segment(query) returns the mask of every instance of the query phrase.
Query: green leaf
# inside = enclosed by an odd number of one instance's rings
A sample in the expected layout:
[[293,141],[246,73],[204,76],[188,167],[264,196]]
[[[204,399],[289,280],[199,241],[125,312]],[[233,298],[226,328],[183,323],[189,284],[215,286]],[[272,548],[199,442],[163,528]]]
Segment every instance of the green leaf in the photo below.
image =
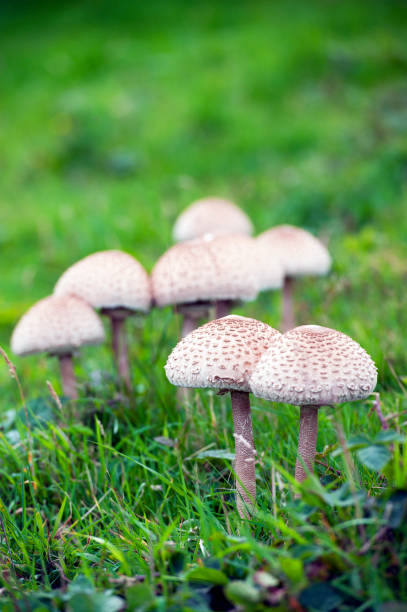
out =
[[299,598],[300,604],[306,608],[319,612],[330,612],[338,608],[338,606],[342,603],[343,599],[341,595],[328,583],[315,583],[301,592]]
[[255,603],[259,602],[260,598],[260,594],[259,590],[247,581],[236,580],[228,583],[225,589],[225,593],[228,599],[233,602],[239,604],[246,604]]
[[210,450],[204,451],[198,454],[196,458],[201,459],[211,458],[218,459],[223,459],[227,460],[232,461],[235,459],[235,454],[229,451],[220,449],[213,449],[215,450]]
[[390,459],[391,455],[390,451],[386,447],[379,445],[372,445],[365,448],[361,449],[357,451],[357,456],[362,463],[368,468],[377,471],[381,471]]
[[225,585],[229,582],[226,576],[222,571],[216,569],[205,567],[196,567],[186,574],[186,579],[190,582],[196,581],[197,582],[203,582],[211,584],[220,585]]
[[400,442],[404,442],[405,438],[406,437],[396,431],[392,430],[386,430],[384,431],[380,431],[376,436],[374,439],[375,444],[376,443],[382,443],[393,442],[397,441]]
[[303,565],[301,559],[289,558],[288,557],[282,559],[280,563],[282,571],[284,572],[291,582],[295,584],[299,583],[303,580],[304,576]]
[[131,586],[126,592],[126,598],[127,608],[130,610],[144,610],[148,608],[154,601],[155,597],[150,585],[143,583]]

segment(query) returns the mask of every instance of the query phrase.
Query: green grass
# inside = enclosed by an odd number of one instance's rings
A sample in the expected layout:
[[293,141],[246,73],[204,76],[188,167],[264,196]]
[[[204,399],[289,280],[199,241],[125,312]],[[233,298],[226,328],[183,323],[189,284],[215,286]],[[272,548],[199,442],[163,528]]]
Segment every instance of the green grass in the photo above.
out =
[[[175,391],[166,380],[162,366],[177,338],[179,322],[169,309],[134,318],[129,325],[134,393],[129,399],[121,394],[107,347],[86,349],[75,365],[82,385],[80,401],[57,408],[45,381],[60,391],[56,362],[41,356],[15,360],[8,347],[12,326],[32,302],[50,293],[61,272],[74,261],[95,250],[118,247],[135,254],[148,269],[171,242],[171,228],[177,214],[195,198],[214,193],[234,198],[250,215],[258,232],[280,222],[302,225],[328,240],[335,266],[327,279],[306,279],[297,286],[297,322],[323,324],[347,332],[365,347],[378,364],[382,408],[392,431],[406,432],[407,314],[404,297],[407,274],[407,116],[406,112],[407,10],[404,2],[211,2],[194,4],[180,2],[132,3],[119,0],[114,3],[96,2],[2,6],[0,16],[1,81],[0,148],[0,247],[1,253],[0,342],[16,365],[26,401],[28,415],[6,364],[0,367],[2,419],[0,434],[0,580],[4,598],[0,610],[14,609],[13,598],[20,598],[20,610],[36,610],[34,593],[42,597],[42,609],[114,610],[120,595],[132,610],[221,610],[224,595],[245,610],[263,610],[274,600],[281,610],[298,609],[298,599],[309,610],[385,610],[384,601],[406,601],[406,538],[404,495],[407,472],[407,445],[400,439],[372,444],[381,427],[371,400],[321,411],[316,478],[302,490],[301,501],[294,501],[293,471],[299,410],[253,399],[254,430],[258,453],[258,514],[250,524],[242,524],[234,509],[231,460],[198,455],[233,448],[229,399],[198,391],[189,410],[176,406]],[[237,312],[279,326],[279,295],[263,295]],[[338,441],[338,431],[347,439],[363,434],[375,462],[387,448],[388,464],[370,470],[358,446],[351,448],[349,464]],[[278,579],[277,586],[260,586],[259,568]]]

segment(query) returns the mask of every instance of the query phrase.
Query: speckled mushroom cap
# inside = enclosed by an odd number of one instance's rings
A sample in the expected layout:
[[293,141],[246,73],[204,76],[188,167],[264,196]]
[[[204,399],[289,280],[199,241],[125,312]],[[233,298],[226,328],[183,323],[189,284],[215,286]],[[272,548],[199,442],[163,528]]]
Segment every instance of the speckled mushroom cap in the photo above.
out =
[[238,390],[249,392],[248,380],[256,364],[261,356],[281,334],[276,330],[266,324],[254,319],[233,315],[211,321],[193,331],[177,344],[168,358],[165,368],[167,377],[171,383],[177,386],[199,388],[212,388]]
[[331,264],[331,258],[325,246],[314,236],[308,232],[300,228],[289,225],[279,225],[264,232],[257,237],[257,240],[265,245],[269,252],[269,257],[280,259],[285,275],[293,277],[307,275],[324,275],[329,271]]
[[308,325],[295,328],[277,338],[268,351],[263,354],[256,367],[250,380],[250,387],[255,396],[274,401],[297,405],[312,405],[319,406],[352,401],[365,398],[374,390],[377,380],[377,369],[371,358],[362,347],[348,336],[338,331],[316,325]]
[[259,291],[263,291],[273,289],[279,289],[283,286],[284,274],[283,266],[278,256],[273,256],[266,241],[253,240],[256,252],[257,266],[259,278]]
[[246,235],[229,235],[212,237],[208,235],[204,238],[177,244],[165,252],[155,265],[151,275],[153,298],[158,306],[177,304],[193,303],[199,301],[230,300],[252,300],[257,296],[259,285],[259,280],[253,245],[254,240]]
[[89,344],[97,344],[103,342],[105,337],[104,329],[101,320],[92,308],[83,300],[74,296],[49,296],[37,302],[23,316],[14,329],[11,340],[11,348],[14,353],[22,356],[36,353],[45,352],[56,354],[67,354],[81,346]]
[[232,202],[225,199],[214,197],[208,197],[194,202],[180,214],[174,225],[173,232],[174,240],[179,241],[191,240],[202,236],[207,233],[215,235],[234,233],[239,233],[248,235],[252,234],[253,228],[250,220],[244,212]]
[[148,274],[140,263],[133,256],[118,250],[107,250],[92,254],[75,263],[62,274],[55,287],[54,294],[59,295],[73,294],[82,298],[95,308],[125,308],[138,311],[148,311],[151,301],[151,289]]

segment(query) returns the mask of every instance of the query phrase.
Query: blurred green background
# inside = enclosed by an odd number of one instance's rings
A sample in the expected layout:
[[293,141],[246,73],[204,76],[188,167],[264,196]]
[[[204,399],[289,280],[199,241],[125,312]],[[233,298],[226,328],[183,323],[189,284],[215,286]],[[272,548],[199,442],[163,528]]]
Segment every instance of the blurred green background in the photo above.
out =
[[[407,77],[407,4],[401,1],[219,2],[192,3],[179,1],[146,3],[118,0],[112,2],[2,3],[0,41],[1,87],[0,140],[0,247],[1,253],[0,340],[7,349],[12,326],[30,304],[51,292],[57,278],[70,263],[95,250],[118,247],[134,254],[149,270],[160,253],[171,244],[171,228],[177,214],[194,199],[214,193],[234,199],[252,218],[257,232],[279,222],[305,226],[328,241],[334,258],[334,272],[325,280],[306,279],[298,292],[298,320],[331,325],[355,336],[373,355],[380,367],[382,383],[397,385],[394,374],[407,375],[405,285],[407,277]],[[278,297],[262,296],[258,302],[242,307],[241,312],[278,324]],[[156,313],[153,327],[164,325]]]

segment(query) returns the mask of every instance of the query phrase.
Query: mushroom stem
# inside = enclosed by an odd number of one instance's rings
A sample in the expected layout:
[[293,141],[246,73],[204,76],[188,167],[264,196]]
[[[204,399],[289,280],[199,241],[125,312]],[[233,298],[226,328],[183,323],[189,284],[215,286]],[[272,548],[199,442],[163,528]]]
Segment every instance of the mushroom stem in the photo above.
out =
[[129,391],[131,387],[129,365],[127,345],[126,337],[124,331],[124,324],[125,318],[115,316],[114,311],[112,311],[109,315],[112,331],[112,347],[114,354],[117,368],[119,376],[122,380]]
[[295,477],[298,482],[303,482],[308,476],[303,464],[305,464],[310,472],[313,472],[314,463],[316,451],[316,446],[318,426],[318,406],[308,406],[300,406],[300,422],[297,459],[295,470]]
[[181,338],[183,338],[193,331],[195,329],[198,327],[198,323],[199,319],[195,318],[192,313],[186,310],[185,311],[183,317],[182,327],[181,334]]
[[234,468],[236,476],[236,500],[238,512],[241,518],[248,518],[253,514],[256,498],[255,459],[256,452],[254,444],[250,406],[249,393],[232,390],[231,395],[234,427],[235,449],[235,457]]
[[216,300],[215,311],[215,319],[218,319],[223,317],[229,315],[231,309],[233,304],[232,300],[218,300],[217,302]]
[[294,278],[285,276],[283,285],[282,294],[283,307],[282,320],[282,331],[286,332],[295,327],[293,305],[293,292]]
[[78,395],[73,368],[72,354],[63,354],[58,356],[60,367],[62,382],[63,391],[64,395],[71,399],[77,399]]

